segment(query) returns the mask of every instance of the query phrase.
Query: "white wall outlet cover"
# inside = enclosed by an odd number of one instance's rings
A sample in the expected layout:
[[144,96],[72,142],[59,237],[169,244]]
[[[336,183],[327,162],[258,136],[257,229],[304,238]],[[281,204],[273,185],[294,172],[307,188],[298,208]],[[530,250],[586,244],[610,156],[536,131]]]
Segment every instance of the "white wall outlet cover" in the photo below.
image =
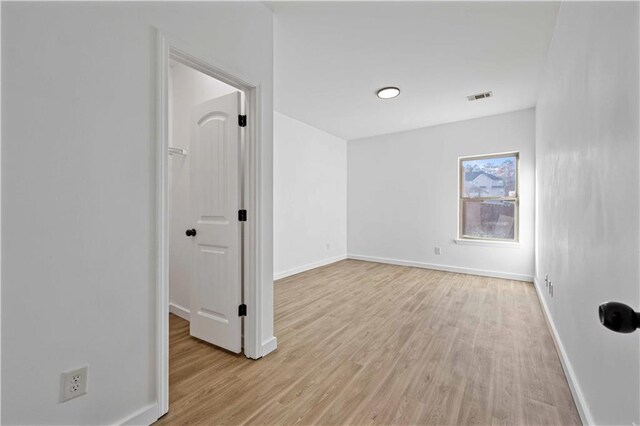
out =
[[88,387],[88,366],[85,366],[78,369],[62,373],[61,377],[62,387],[61,396],[62,402],[64,402],[87,393]]
[[441,248],[439,247],[434,247],[434,252],[436,255],[440,255],[441,253]]

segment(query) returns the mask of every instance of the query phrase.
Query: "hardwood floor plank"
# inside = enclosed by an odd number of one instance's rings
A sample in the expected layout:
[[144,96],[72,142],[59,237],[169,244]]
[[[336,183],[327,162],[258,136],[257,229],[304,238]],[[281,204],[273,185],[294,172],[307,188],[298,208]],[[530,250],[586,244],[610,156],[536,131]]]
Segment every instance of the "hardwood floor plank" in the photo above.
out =
[[488,424],[504,425],[581,424],[532,284],[507,280],[351,260],[346,260],[280,280],[275,285],[275,328],[279,346],[277,351],[257,361],[223,351],[189,336],[189,322],[172,315],[170,319],[170,412],[156,423],[160,425],[264,424],[269,425],[339,425],[348,424],[419,425]]

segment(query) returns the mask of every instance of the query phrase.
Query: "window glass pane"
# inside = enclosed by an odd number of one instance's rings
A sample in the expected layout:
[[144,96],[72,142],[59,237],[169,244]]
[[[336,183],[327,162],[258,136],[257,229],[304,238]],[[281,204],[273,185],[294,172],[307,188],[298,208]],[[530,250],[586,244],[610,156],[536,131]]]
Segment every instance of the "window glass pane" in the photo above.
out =
[[462,200],[463,220],[462,226],[464,237],[491,239],[501,239],[514,240],[515,236],[515,202],[498,200],[476,201]]
[[462,196],[466,198],[489,197],[516,197],[517,158],[515,154],[510,156],[464,160],[461,161],[463,180],[463,192]]

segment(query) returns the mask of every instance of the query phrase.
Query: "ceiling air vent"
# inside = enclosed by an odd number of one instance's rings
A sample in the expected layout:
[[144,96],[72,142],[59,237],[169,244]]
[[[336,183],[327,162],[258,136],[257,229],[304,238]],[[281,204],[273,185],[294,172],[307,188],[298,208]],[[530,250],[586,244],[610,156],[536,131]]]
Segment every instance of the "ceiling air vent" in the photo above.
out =
[[486,92],[468,96],[467,97],[468,100],[471,101],[487,98],[492,97],[492,91],[488,91],[490,92]]

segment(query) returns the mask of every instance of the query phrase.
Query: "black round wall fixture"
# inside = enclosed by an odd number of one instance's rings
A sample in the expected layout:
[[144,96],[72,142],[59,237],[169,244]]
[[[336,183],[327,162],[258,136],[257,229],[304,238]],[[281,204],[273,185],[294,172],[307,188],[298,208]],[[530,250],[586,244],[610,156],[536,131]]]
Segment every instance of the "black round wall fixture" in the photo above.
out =
[[599,305],[599,316],[601,324],[612,331],[620,333],[631,333],[640,327],[640,313],[635,311],[629,306],[619,302],[609,302]]

